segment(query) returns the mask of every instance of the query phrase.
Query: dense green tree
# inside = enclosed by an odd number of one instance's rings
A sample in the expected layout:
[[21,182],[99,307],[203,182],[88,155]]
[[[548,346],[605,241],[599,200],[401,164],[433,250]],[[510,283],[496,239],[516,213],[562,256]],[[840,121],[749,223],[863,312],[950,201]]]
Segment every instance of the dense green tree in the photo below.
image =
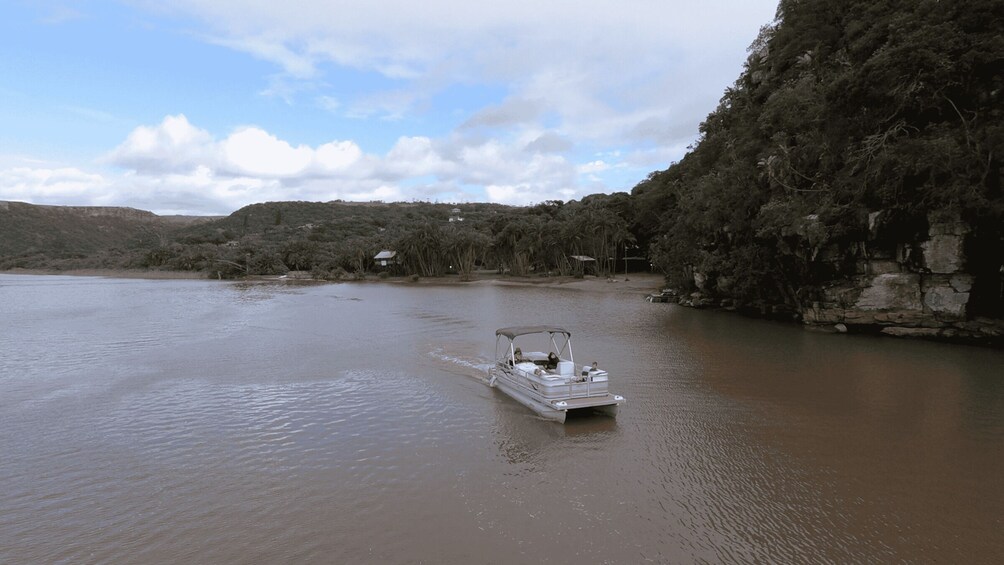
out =
[[317,256],[319,247],[315,242],[298,239],[293,239],[284,243],[280,248],[279,255],[281,260],[286,267],[291,270],[311,270],[317,261]]
[[446,231],[444,244],[447,250],[451,266],[464,281],[472,280],[474,271],[478,262],[490,246],[490,237],[472,228],[463,228],[451,225],[451,229]]

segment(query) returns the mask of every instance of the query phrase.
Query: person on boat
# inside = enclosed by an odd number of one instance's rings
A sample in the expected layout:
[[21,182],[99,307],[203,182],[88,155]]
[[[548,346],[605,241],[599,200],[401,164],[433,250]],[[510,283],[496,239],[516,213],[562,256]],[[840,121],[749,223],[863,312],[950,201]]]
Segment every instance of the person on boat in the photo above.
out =
[[581,373],[582,377],[587,377],[591,371],[598,371],[598,364],[595,360],[590,367],[590,365],[584,365]]
[[549,352],[546,367],[549,370],[556,370],[559,360],[558,356],[553,352]]
[[520,363],[524,361],[522,353],[520,348],[517,347],[514,352],[515,363]]

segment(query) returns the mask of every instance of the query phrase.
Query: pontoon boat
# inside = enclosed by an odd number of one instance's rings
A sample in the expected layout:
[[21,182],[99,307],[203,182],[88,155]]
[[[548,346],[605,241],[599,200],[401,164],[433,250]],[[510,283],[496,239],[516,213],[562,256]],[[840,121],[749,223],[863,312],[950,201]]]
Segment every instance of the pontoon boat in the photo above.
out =
[[[544,417],[563,422],[570,411],[599,411],[612,416],[616,415],[617,407],[625,401],[624,397],[608,392],[608,373],[594,364],[576,367],[572,354],[569,331],[559,327],[545,326],[522,326],[497,329],[496,334],[496,362],[489,370],[489,385],[499,389]],[[537,349],[523,351],[531,346]]]

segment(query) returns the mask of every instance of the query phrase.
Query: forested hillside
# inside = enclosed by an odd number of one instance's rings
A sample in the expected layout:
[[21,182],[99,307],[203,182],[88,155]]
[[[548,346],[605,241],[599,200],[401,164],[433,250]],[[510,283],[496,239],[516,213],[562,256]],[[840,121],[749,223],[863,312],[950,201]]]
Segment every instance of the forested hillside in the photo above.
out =
[[[218,278],[282,274],[292,270],[310,272],[317,278],[338,279],[385,271],[389,274],[429,276],[456,274],[468,279],[475,269],[491,269],[516,276],[610,272],[627,251],[636,254],[634,234],[628,229],[634,215],[629,196],[625,192],[612,195],[595,195],[567,203],[547,202],[530,207],[513,207],[494,204],[371,203],[331,202],[271,202],[246,206],[227,217],[186,225],[165,224],[152,214],[136,211],[149,221],[127,223],[123,229],[109,231],[109,220],[97,223],[67,207],[60,223],[41,221],[41,217],[58,213],[59,208],[10,203],[9,210],[0,210],[0,222],[11,235],[10,244],[0,254],[0,269],[21,268],[63,269],[89,267],[199,271]],[[394,264],[384,268],[372,260],[383,249],[398,252]],[[579,255],[596,257],[588,266],[576,263],[572,257]],[[648,268],[647,262],[637,260],[634,267]]]
[[106,207],[41,206],[17,202],[0,201],[0,269],[23,268],[61,269],[82,268],[116,268],[133,267],[132,260],[144,249],[166,243],[169,234],[180,227],[213,219],[200,217],[158,216],[150,212],[130,208]]
[[[394,274],[438,276],[453,272],[467,279],[476,268],[486,268],[520,276],[532,274],[572,274],[576,269],[570,255],[595,255],[599,262],[594,272],[606,272],[635,238],[627,229],[632,215],[627,193],[612,195],[597,195],[569,203],[549,202],[531,207],[512,207],[494,204],[370,203],[343,203],[276,202],[247,206],[224,219],[179,231],[171,244],[149,250],[143,261],[143,266],[212,271],[225,276],[284,273],[289,270],[310,271],[319,278],[337,279],[382,269]],[[381,250],[397,251],[396,263],[387,269],[377,268],[372,258]]]
[[[941,298],[963,304],[945,317],[959,320],[976,315],[1000,316],[1004,217],[1001,164],[1004,157],[1004,34],[1004,3],[997,0],[847,0],[781,0],[776,21],[764,27],[752,47],[743,73],[700,127],[701,137],[682,161],[652,175],[633,190],[640,231],[653,235],[652,258],[679,288],[701,293],[696,299],[781,307],[808,319],[822,311],[824,322],[881,323],[872,315],[862,320],[847,319],[846,311],[866,305],[879,312],[914,310],[938,317]],[[930,288],[943,286],[955,275],[954,295],[930,293]],[[869,292],[889,295],[885,304],[870,301]],[[835,296],[832,286],[858,290]]]

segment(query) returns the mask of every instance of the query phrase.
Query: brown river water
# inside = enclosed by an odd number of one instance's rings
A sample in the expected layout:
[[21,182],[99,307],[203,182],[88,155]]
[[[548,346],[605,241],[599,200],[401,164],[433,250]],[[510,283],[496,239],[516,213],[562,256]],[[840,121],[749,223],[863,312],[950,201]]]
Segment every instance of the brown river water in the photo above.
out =
[[[751,563],[1000,563],[1004,542],[1004,351],[860,336],[814,334],[798,327],[644,301],[640,295],[554,287],[339,284],[313,286],[0,275],[0,563]],[[577,363],[597,361],[611,373],[611,390],[628,398],[617,417],[575,418],[563,426],[543,419],[484,383],[497,326],[552,323],[571,329]]]

